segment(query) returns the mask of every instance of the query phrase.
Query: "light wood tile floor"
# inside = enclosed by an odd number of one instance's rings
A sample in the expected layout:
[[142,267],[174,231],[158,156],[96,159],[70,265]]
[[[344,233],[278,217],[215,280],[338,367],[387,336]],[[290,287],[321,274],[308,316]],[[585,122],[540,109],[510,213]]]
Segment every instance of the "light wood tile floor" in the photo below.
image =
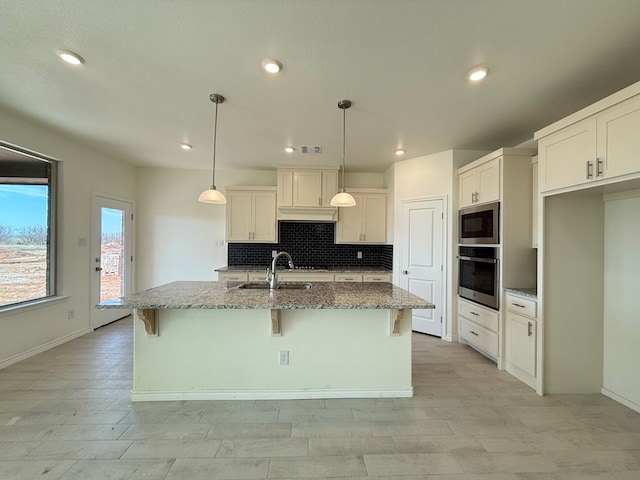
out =
[[623,480],[640,479],[640,414],[600,395],[569,395],[541,397],[470,348],[414,333],[414,399],[356,399],[272,401],[191,401],[130,403],[129,395],[132,384],[132,323],[128,318],[0,371],[0,480],[138,480],[307,479],[352,478],[458,480],[537,480]]

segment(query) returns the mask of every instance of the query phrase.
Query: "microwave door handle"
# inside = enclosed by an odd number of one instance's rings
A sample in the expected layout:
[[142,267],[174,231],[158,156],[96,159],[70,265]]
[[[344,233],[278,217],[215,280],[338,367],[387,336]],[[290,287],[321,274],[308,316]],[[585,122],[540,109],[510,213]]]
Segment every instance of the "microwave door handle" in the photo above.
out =
[[497,259],[490,259],[473,257],[463,256],[459,256],[459,260],[464,260],[477,262],[484,263],[490,263],[494,264],[497,263]]

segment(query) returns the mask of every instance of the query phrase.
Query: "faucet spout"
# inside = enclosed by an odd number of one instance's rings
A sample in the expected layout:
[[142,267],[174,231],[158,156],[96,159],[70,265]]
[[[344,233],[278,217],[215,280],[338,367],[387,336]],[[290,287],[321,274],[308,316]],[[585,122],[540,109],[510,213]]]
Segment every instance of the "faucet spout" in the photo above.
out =
[[294,267],[293,261],[289,253],[282,251],[275,254],[272,260],[271,268],[267,278],[270,286],[270,290],[274,290],[277,289],[276,265],[278,258],[282,256],[286,256],[288,260],[289,268],[293,269]]

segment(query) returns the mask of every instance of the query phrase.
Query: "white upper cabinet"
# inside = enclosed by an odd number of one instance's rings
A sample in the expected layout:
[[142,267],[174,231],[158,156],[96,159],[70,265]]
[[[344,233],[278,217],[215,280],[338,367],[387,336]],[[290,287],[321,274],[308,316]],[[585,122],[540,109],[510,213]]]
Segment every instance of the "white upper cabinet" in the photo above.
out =
[[330,207],[331,198],[337,193],[338,187],[338,182],[337,167],[330,169],[309,168],[303,167],[282,168],[278,167],[277,178],[277,207],[284,207],[315,208]]
[[577,185],[592,181],[595,177],[594,173],[596,154],[596,124],[595,119],[589,118],[539,140],[538,146],[539,166],[539,191],[545,191],[572,185]]
[[596,169],[596,178],[602,178],[618,176],[640,171],[640,96],[608,109],[597,117],[597,156],[601,167]]
[[337,243],[386,243],[386,229],[387,191],[382,189],[347,189],[348,193],[352,195],[356,201],[356,207],[339,208],[337,227]]
[[500,200],[500,158],[494,158],[474,167],[459,174],[459,206],[463,207],[475,204],[494,202]]
[[274,187],[226,187],[227,201],[226,237],[228,242],[257,242],[268,243],[277,241],[276,200],[276,191]]
[[637,157],[640,146],[640,82],[633,85],[594,104],[536,133],[534,138],[538,140],[539,162],[539,191],[544,192],[571,187],[580,187],[596,182],[609,183],[608,179],[640,173],[640,162]]

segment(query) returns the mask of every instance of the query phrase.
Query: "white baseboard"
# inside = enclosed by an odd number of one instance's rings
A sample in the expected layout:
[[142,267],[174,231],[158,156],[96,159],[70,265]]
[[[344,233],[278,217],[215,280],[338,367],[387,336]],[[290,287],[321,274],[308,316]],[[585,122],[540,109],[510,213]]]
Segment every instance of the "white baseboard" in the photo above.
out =
[[618,402],[635,411],[640,413],[640,405],[626,398],[616,394],[607,389],[602,386],[601,391],[603,395],[608,397]]
[[60,338],[56,339],[34,348],[0,361],[0,370],[11,365],[36,355],[63,344],[91,332],[91,328],[86,328]]
[[408,398],[413,397],[413,386],[405,389],[333,389],[329,390],[321,389],[277,390],[230,390],[220,391],[212,390],[208,391],[168,392],[132,391],[131,398],[132,402],[143,401],[164,401],[187,400],[274,400],[307,399],[352,398]]

